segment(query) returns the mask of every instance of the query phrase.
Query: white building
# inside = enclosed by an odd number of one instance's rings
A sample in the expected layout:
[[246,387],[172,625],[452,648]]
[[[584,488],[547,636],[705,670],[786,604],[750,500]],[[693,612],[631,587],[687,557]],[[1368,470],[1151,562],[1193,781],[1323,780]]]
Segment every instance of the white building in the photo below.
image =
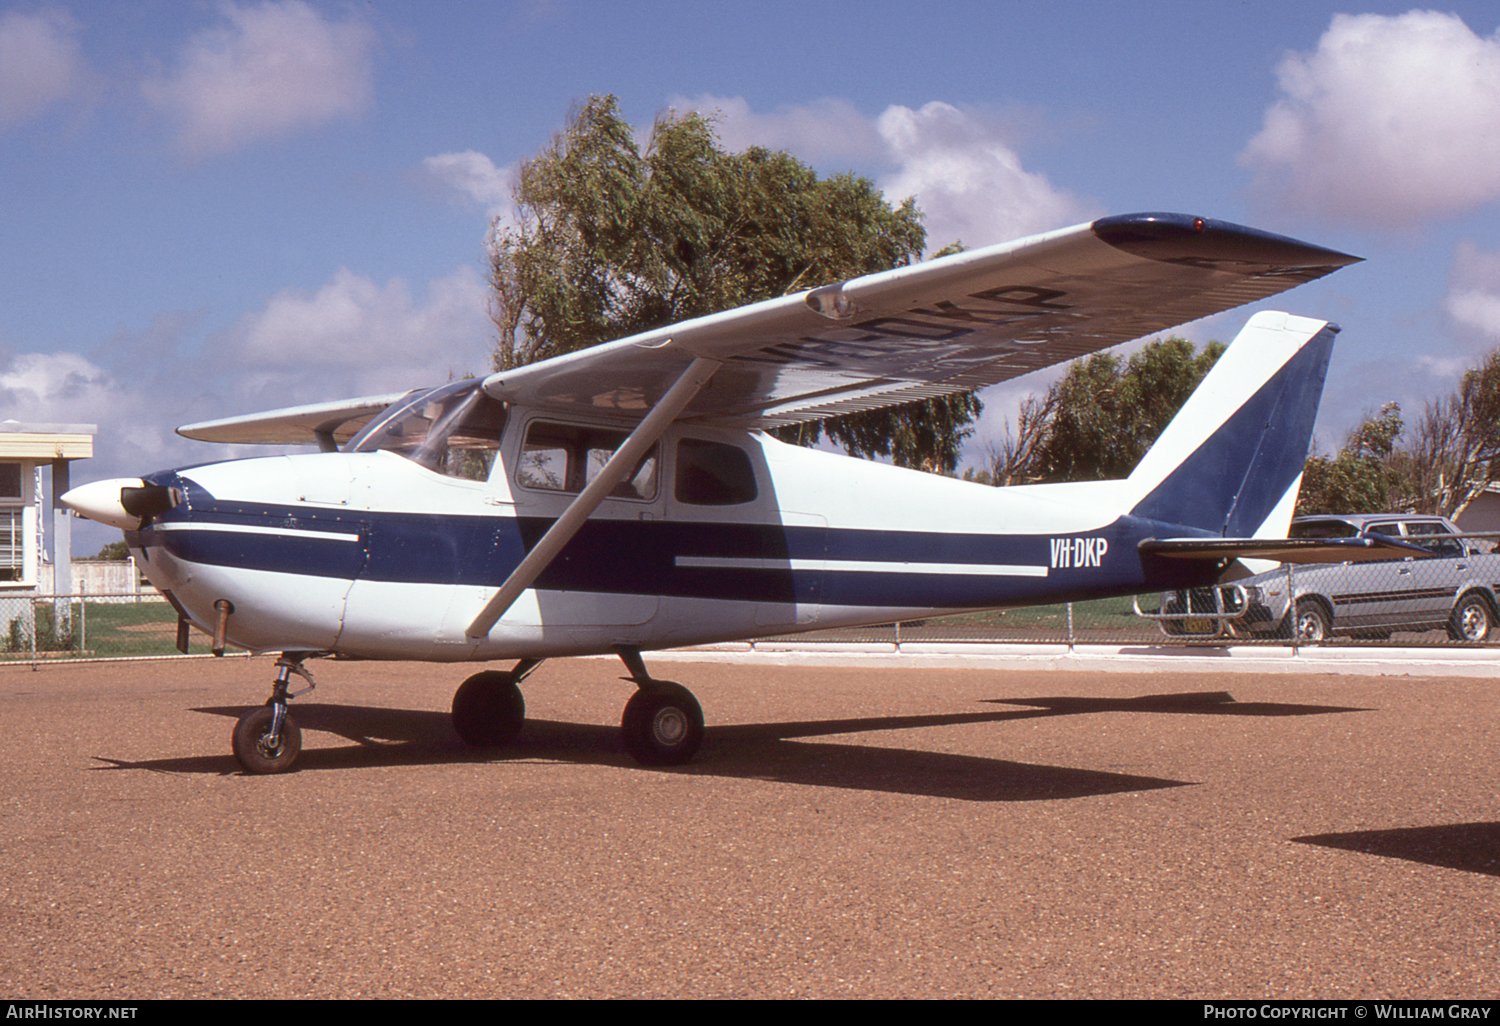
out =
[[[70,513],[57,499],[70,488],[70,462],[91,457],[96,425],[52,424],[25,424],[10,420],[0,422],[0,646],[14,647],[23,638],[34,644],[35,598],[49,592],[72,594]],[[52,571],[43,593],[43,531],[49,520],[53,549]],[[65,620],[69,615],[68,603],[62,603],[58,615]],[[43,468],[48,473],[50,488],[42,489]]]

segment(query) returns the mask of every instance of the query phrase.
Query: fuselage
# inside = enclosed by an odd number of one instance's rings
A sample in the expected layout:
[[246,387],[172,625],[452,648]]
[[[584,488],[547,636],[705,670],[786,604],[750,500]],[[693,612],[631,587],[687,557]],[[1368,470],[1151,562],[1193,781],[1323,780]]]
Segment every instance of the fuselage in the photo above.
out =
[[125,534],[147,575],[195,624],[212,631],[219,601],[230,603],[226,640],[253,651],[329,651],[356,657],[450,661],[552,656],[607,651],[616,646],[653,649],[974,609],[1024,605],[1209,583],[1218,567],[1141,559],[1135,546],[1142,538],[1204,533],[1133,517],[1122,510],[1123,482],[994,488],[784,444],[764,434],[675,425],[486,635],[471,638],[465,630],[526,553],[566,508],[619,433],[607,422],[584,425],[512,408],[489,453],[422,463],[390,450],[320,453],[236,460],[147,475],[146,485],[174,490],[180,501]]

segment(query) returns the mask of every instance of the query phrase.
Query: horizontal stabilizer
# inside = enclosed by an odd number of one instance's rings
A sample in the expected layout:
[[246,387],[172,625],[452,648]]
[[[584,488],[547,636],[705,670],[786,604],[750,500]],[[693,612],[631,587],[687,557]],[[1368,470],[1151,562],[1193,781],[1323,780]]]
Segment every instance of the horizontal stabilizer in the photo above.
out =
[[1418,546],[1387,537],[1366,536],[1354,538],[1308,538],[1286,539],[1219,538],[1147,539],[1138,545],[1141,554],[1188,560],[1223,560],[1247,557],[1290,563],[1334,563],[1388,560],[1409,557],[1431,557],[1432,553]]

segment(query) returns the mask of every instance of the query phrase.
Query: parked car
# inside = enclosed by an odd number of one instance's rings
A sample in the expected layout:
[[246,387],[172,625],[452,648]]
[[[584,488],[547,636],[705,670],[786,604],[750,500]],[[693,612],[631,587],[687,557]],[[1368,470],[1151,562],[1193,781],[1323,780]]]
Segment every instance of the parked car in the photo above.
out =
[[1500,586],[1500,554],[1491,554],[1491,542],[1455,537],[1460,530],[1448,520],[1437,516],[1394,514],[1296,517],[1289,536],[1329,538],[1384,534],[1430,550],[1432,558],[1405,557],[1368,562],[1295,566],[1289,575],[1285,566],[1221,587],[1163,593],[1159,610],[1151,615],[1167,634],[1215,635],[1224,634],[1296,638],[1317,643],[1334,634],[1387,639],[1393,631],[1422,631],[1444,627],[1455,641],[1484,642],[1497,635],[1500,625],[1496,591]]

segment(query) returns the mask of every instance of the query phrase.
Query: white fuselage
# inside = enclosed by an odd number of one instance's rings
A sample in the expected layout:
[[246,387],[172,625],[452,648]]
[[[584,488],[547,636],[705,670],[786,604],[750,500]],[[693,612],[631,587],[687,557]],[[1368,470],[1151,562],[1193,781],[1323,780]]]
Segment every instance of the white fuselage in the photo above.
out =
[[[1019,605],[1201,582],[1204,572],[1186,567],[1144,568],[1134,544],[1158,526],[1124,515],[1123,482],[994,488],[783,444],[762,433],[673,426],[631,489],[606,499],[543,574],[481,638],[465,631],[525,553],[574,498],[565,487],[550,487],[523,441],[528,424],[545,418],[514,409],[487,481],[447,476],[389,451],[293,455],[239,460],[150,475],[149,482],[182,489],[186,501],[126,535],[148,576],[197,625],[211,631],[220,599],[233,604],[226,635],[228,643],[257,651],[331,651],[358,657],[448,661],[557,656],[629,647],[653,649],[970,609]],[[694,484],[691,454],[706,452],[711,481]]]

